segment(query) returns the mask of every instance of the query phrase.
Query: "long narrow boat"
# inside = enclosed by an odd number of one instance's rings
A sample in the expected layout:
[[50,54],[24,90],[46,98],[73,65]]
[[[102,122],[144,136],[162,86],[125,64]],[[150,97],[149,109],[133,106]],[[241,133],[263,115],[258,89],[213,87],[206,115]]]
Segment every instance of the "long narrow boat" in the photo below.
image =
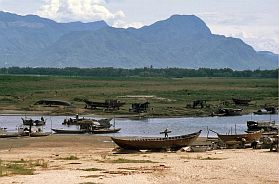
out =
[[30,135],[30,137],[39,137],[48,136],[52,133],[50,132],[31,132]]
[[255,132],[243,134],[228,135],[224,135],[220,134],[217,133],[218,136],[225,144],[230,145],[240,144],[243,140],[244,139],[245,139],[245,143],[252,143],[254,141],[258,141],[260,138],[262,134],[262,131],[255,131]]
[[150,138],[135,138],[131,139],[127,138],[121,138],[111,137],[112,140],[120,147],[124,149],[135,150],[150,150],[171,149],[180,149],[180,148],[188,146],[195,141],[200,134],[202,130],[199,131],[191,134],[190,134],[178,136],[162,138],[154,138],[156,137]]
[[58,134],[82,134],[88,132],[85,130],[72,130],[58,129],[53,129],[51,130]]
[[96,134],[101,134],[114,133],[118,132],[122,129],[120,128],[117,128],[113,129],[96,129],[91,131],[91,133]]
[[0,138],[7,138],[18,137],[21,136],[17,133],[12,133],[8,132],[10,133],[7,132],[6,133],[2,133],[0,134]]

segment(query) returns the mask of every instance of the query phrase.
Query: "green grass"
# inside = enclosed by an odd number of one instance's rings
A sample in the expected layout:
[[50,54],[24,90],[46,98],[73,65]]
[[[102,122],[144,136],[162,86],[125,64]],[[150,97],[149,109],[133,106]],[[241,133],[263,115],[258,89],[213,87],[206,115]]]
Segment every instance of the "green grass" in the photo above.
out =
[[[142,78],[138,77],[116,78],[69,77],[33,76],[0,76],[0,109],[32,111],[39,110],[48,110],[50,114],[73,114],[77,112],[95,114],[108,114],[102,110],[84,110],[85,104],[81,101],[85,98],[97,101],[103,101],[106,99],[118,99],[127,103],[118,111],[114,114],[135,114],[128,111],[132,103],[149,101],[153,109],[148,112],[148,116],[195,116],[208,115],[222,104],[222,101],[229,101],[229,107],[237,107],[232,102],[232,98],[248,98],[253,100],[249,107],[244,107],[244,112],[252,112],[259,109],[266,104],[276,106],[278,99],[278,79],[236,78],[168,78]],[[74,107],[58,108],[51,108],[36,106],[32,105],[39,99],[59,99],[73,102]],[[206,100],[210,107],[203,109],[193,109],[185,108],[186,104],[198,99]],[[156,98],[120,98],[118,97],[127,95],[152,95]]]
[[39,167],[43,168],[47,168],[48,166],[47,162],[42,159],[38,160],[28,160],[20,159],[22,160],[10,161],[4,161],[0,160],[0,178],[1,176],[20,175],[33,175],[35,168]]

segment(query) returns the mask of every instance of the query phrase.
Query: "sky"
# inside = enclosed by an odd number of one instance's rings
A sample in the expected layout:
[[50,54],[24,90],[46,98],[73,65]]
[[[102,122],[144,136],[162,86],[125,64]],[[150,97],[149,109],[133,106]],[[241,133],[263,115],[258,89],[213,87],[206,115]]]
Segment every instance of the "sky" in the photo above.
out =
[[90,22],[100,20],[104,20],[110,25],[114,27],[134,27],[138,28],[145,25],[149,25],[159,20],[163,20],[175,14],[188,15],[195,15],[199,17],[204,21],[214,34],[218,34],[240,38],[250,45],[256,50],[267,50],[275,53],[279,53],[279,0],[23,0],[0,0],[0,11],[4,11],[22,15],[33,14],[52,19],[58,22],[68,22],[75,21]]

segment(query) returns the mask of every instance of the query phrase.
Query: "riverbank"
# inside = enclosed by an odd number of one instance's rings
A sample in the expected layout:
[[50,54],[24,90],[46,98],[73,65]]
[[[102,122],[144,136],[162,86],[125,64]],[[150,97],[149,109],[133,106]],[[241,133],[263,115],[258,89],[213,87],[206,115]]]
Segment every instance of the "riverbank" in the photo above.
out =
[[243,149],[235,150],[215,150],[202,153],[178,152],[168,153],[164,152],[152,153],[148,152],[144,153],[139,152],[127,154],[115,154],[114,148],[117,147],[111,141],[110,137],[98,136],[75,136],[53,135],[48,137],[34,138],[6,139],[0,142],[0,157],[2,165],[7,164],[23,164],[34,163],[32,172],[27,175],[21,175],[17,174],[0,177],[0,184],[20,183],[33,184],[42,182],[47,184],[58,183],[72,183],[76,184],[89,183],[162,183],[216,183],[278,183],[278,153],[274,153],[264,149],[262,150]]
[[[139,78],[135,77],[121,78],[56,77],[54,76],[1,76],[0,85],[2,90],[0,90],[0,113],[5,114],[10,114],[59,115],[69,115],[81,114],[85,115],[116,116],[128,117],[139,116],[139,114],[134,112],[129,111],[133,103],[143,103],[148,101],[150,105],[145,115],[149,117],[194,117],[209,116],[212,112],[216,112],[220,108],[243,108],[243,114],[247,114],[258,110],[265,106],[278,106],[278,79],[236,78],[210,78],[206,77],[194,78],[189,77],[187,78]],[[103,102],[107,99],[117,99],[126,104],[119,108],[121,109],[110,112],[103,109],[85,109],[84,98],[96,102]],[[67,101],[73,105],[66,107],[54,107],[35,105],[35,102],[43,99],[51,99]],[[248,99],[252,100],[248,106],[240,106],[233,103],[232,98],[244,99]],[[197,100],[204,100],[203,108],[198,107],[194,109],[192,103]]]

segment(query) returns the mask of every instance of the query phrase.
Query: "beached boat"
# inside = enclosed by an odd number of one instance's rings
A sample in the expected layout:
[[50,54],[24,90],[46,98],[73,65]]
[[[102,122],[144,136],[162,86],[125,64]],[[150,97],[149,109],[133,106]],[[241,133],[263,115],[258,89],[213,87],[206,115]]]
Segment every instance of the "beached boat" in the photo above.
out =
[[232,99],[235,104],[238,105],[249,105],[249,101],[250,102],[252,101],[249,99],[238,99],[234,98]]
[[178,136],[161,138],[155,138],[157,137],[149,138],[121,138],[111,137],[112,140],[120,147],[124,149],[137,150],[150,150],[171,149],[180,149],[180,148],[188,146],[195,141],[200,134],[201,130],[200,131],[190,134]]
[[6,132],[4,133],[0,133],[0,138],[6,138],[19,137],[20,135],[16,132]]
[[262,134],[262,131],[255,131],[255,132],[243,134],[235,134],[229,135],[219,134],[217,133],[218,136],[221,141],[228,145],[232,145],[241,144],[243,140],[246,143],[252,143],[253,141],[257,141],[261,138]]
[[116,133],[120,131],[122,129],[120,128],[116,128],[114,129],[96,129],[91,131],[91,133],[96,134],[103,134],[112,133]]
[[29,136],[32,137],[39,137],[48,136],[52,133],[50,132],[31,132]]
[[58,129],[53,129],[51,130],[58,134],[83,134],[87,132],[86,130],[72,130]]
[[214,113],[213,111],[212,116],[237,116],[241,115],[242,109],[226,108],[222,108],[220,109],[219,109],[217,113]]
[[248,132],[263,130],[265,132],[276,132],[278,133],[279,126],[274,122],[276,121],[254,121],[250,120],[252,121],[247,121],[247,131],[250,131]]
[[9,132],[8,133],[7,128],[1,128],[0,126],[0,138],[5,138],[16,137],[21,136],[16,132]]

